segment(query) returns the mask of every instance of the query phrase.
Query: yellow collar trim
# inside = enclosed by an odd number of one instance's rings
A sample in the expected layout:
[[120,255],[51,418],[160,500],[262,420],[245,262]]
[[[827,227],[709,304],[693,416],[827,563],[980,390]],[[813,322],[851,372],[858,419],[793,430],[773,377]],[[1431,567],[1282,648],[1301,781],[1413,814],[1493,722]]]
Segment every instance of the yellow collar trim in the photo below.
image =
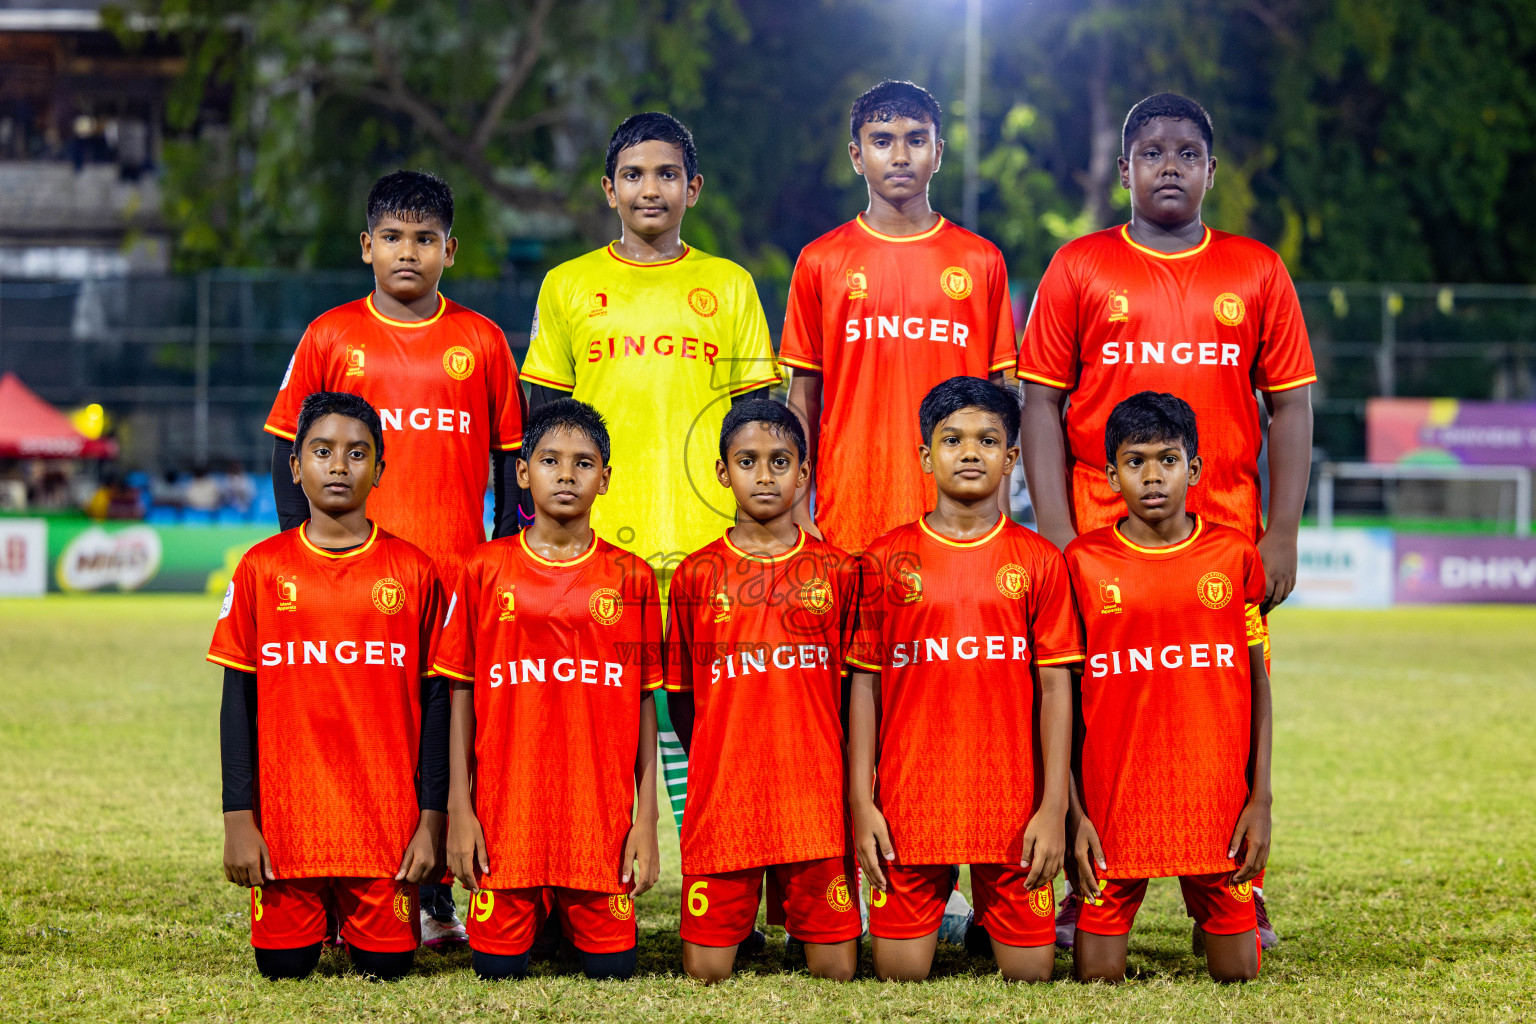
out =
[[891,236],[877,231],[868,225],[864,218],[863,212],[856,215],[856,224],[866,232],[879,240],[897,243],[907,243],[921,241],[932,237],[944,228],[947,222],[943,216],[939,214],[939,221],[931,228],[918,234],[906,236]]
[[723,537],[725,544],[730,551],[740,557],[765,564],[776,564],[787,560],[793,557],[801,551],[805,545],[807,534],[797,526],[798,537],[796,543],[788,550],[778,555],[772,556],[763,556],[748,552],[734,544],[731,540],[728,531]]
[[615,248],[616,243],[611,243],[605,248],[612,258],[628,266],[639,268],[652,268],[669,266],[680,262],[688,257],[692,251],[690,246],[684,244],[683,253],[674,259],[658,262],[639,262],[630,260],[618,254]]
[[307,528],[308,520],[298,528],[301,543],[310,551],[321,557],[334,560],[356,557],[362,555],[371,550],[378,536],[379,530],[377,524],[370,521],[371,530],[368,539],[362,544],[349,550],[341,552],[335,552],[329,551],[314,544],[307,536]]
[[1192,546],[1203,533],[1204,521],[1200,515],[1194,514],[1195,525],[1189,536],[1184,540],[1176,544],[1165,547],[1150,548],[1138,545],[1126,538],[1121,531],[1118,521],[1114,525],[1114,536],[1127,547],[1139,553],[1158,555],[1176,553]]
[[365,299],[369,312],[380,321],[390,326],[399,328],[410,329],[424,328],[434,323],[443,316],[446,310],[447,301],[445,296],[439,293],[439,303],[437,312],[432,316],[424,320],[412,322],[400,321],[385,316],[374,306],[371,292]]
[[1000,514],[997,523],[983,536],[970,540],[958,540],[944,536],[936,531],[926,522],[926,514],[919,519],[920,528],[928,536],[939,543],[958,548],[970,548],[982,545],[997,537],[1006,527],[1010,517]]
[[1129,234],[1128,225],[1121,225],[1120,233],[1124,241],[1134,249],[1144,254],[1158,259],[1169,260],[1182,259],[1196,255],[1203,251],[1210,243],[1213,237],[1211,229],[1207,226],[1203,226],[1203,237],[1200,243],[1192,248],[1172,253],[1165,253],[1140,244],[1133,240]]
[[577,566],[593,557],[597,549],[597,535],[593,529],[591,543],[583,553],[570,560],[553,560],[544,558],[533,551],[526,539],[526,531],[519,532],[518,539],[520,545],[527,556],[539,564],[547,566],[564,568]]

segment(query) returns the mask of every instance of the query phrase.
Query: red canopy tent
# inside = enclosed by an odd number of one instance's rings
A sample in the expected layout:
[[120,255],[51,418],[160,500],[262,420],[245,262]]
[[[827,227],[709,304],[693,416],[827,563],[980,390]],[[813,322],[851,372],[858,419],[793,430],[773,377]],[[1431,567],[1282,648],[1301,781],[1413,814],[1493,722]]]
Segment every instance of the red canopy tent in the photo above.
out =
[[64,415],[35,394],[14,373],[6,372],[0,379],[0,458],[115,458],[118,452],[117,443],[110,439],[91,440],[83,436]]

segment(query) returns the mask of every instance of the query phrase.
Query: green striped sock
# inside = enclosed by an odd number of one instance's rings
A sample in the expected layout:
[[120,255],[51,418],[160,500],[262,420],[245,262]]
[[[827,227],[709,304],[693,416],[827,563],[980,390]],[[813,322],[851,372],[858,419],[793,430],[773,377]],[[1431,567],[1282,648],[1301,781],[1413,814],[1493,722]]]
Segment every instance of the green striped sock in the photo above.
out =
[[665,691],[657,690],[655,694],[658,723],[660,758],[660,768],[671,805],[675,822],[681,830],[686,797],[688,758],[672,726]]

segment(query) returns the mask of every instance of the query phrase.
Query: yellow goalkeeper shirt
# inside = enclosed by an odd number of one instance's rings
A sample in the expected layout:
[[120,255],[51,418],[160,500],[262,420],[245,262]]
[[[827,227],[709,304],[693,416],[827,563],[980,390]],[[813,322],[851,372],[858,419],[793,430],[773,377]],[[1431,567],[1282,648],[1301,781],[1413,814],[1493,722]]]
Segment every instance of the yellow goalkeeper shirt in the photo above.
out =
[[735,520],[735,504],[730,491],[718,484],[715,472],[720,428],[733,396],[780,382],[764,311],[751,276],[740,266],[690,247],[677,260],[644,265],[621,258],[610,245],[559,265],[546,275],[540,290],[528,354],[520,374],[525,381],[567,391],[604,415],[612,440],[610,492],[598,498],[593,511],[593,528],[605,539],[646,558],[666,582],[683,557],[719,537]]

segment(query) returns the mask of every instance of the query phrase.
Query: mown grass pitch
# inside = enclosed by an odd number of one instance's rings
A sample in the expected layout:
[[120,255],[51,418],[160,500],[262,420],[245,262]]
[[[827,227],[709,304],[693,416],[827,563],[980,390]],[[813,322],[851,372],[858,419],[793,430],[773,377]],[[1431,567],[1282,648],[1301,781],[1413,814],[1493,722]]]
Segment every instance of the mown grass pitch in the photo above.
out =
[[310,981],[270,984],[256,975],[248,946],[247,897],[222,879],[216,718],[220,673],[201,661],[217,609],[216,598],[146,597],[57,598],[0,605],[0,1020],[743,1020],[1243,1020],[1486,1021],[1536,1019],[1536,610],[1488,608],[1347,613],[1283,611],[1274,617],[1276,661],[1275,843],[1267,890],[1283,945],[1266,956],[1261,980],[1239,988],[1214,987],[1189,951],[1189,928],[1172,881],[1154,885],[1131,943],[1133,981],[1117,989],[1073,985],[1063,956],[1053,985],[1006,986],[981,962],[945,951],[930,983],[887,987],[868,977],[844,987],[781,971],[778,937],[730,983],[706,990],[680,975],[676,835],[664,830],[662,884],[639,901],[642,975],[629,983],[590,983],[569,968],[539,967],[526,982],[484,986],[468,971],[467,954],[419,954],[417,974],[390,986],[366,983],[329,954]]

